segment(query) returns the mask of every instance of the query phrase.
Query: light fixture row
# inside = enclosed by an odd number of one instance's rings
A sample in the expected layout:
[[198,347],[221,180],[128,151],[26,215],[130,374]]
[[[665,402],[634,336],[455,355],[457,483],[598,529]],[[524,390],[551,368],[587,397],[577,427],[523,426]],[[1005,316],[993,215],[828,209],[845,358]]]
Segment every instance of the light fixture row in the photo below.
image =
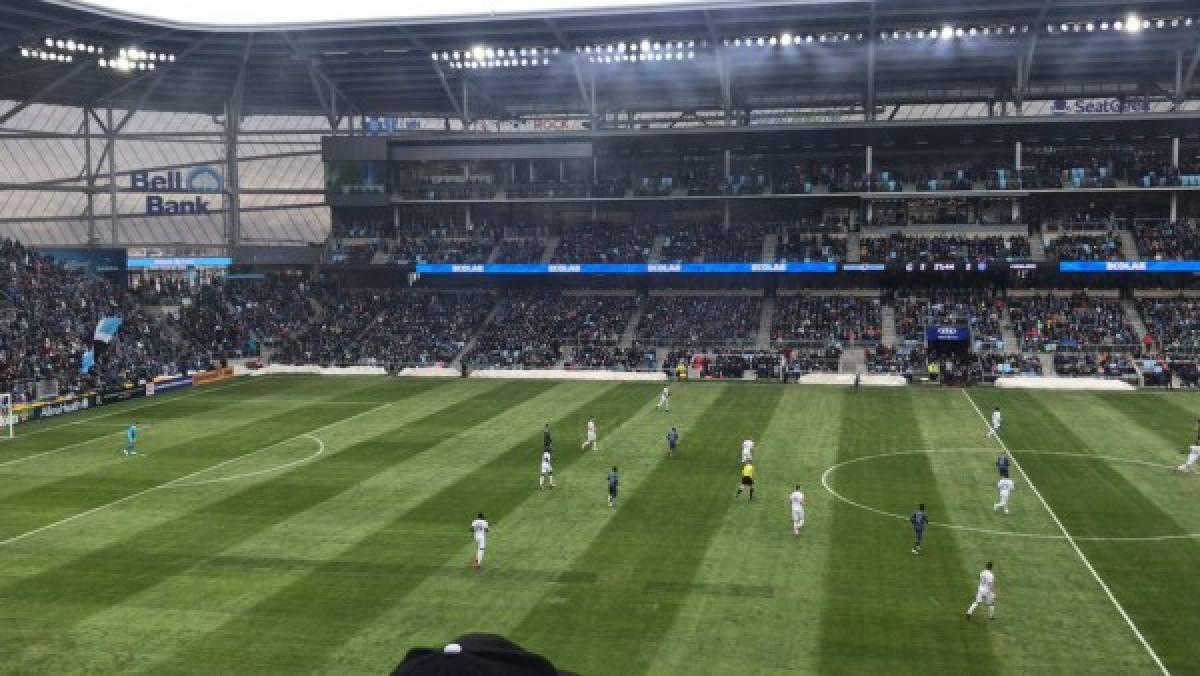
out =
[[104,54],[104,48],[90,43],[68,39],[45,37],[42,43],[46,48],[69,52],[79,52],[93,54]]
[[587,57],[589,63],[599,64],[630,63],[656,61],[677,61],[692,60],[696,57],[693,49],[686,51],[666,51],[631,53],[627,53],[611,55],[607,54],[594,54]]
[[982,37],[996,38],[1028,33],[1030,29],[1028,24],[1017,25],[1013,24],[970,26],[955,26],[951,24],[946,24],[940,27],[909,28],[902,30],[880,31],[879,38],[884,41],[939,39],[945,40]]
[[121,57],[116,59],[99,59],[97,63],[102,68],[112,69],[120,71],[147,70],[156,70],[156,64],[154,61],[142,60],[133,60],[127,57]]
[[724,38],[723,43],[725,47],[739,48],[748,47],[779,47],[800,46],[808,44],[817,44],[860,41],[866,36],[861,32],[834,32],[795,34],[785,32],[779,35]]
[[[612,56],[629,54],[633,53],[652,54],[656,52],[672,52],[676,53],[688,50],[694,51],[697,47],[706,48],[709,44],[704,40],[698,41],[694,39],[676,40],[660,40],[641,39],[613,43],[578,45],[574,48],[577,54],[595,56]],[[644,60],[655,60],[652,58]]]
[[20,52],[21,58],[32,59],[52,62],[69,63],[74,62],[74,55],[61,53],[42,49],[21,47]]
[[44,47],[20,47],[20,54],[23,58],[64,63],[72,63],[77,55],[85,58],[96,57],[96,64],[101,68],[123,71],[148,70],[155,70],[158,64],[174,63],[177,58],[175,54],[161,51],[148,51],[135,46],[120,48],[116,57],[106,57],[105,47],[72,39],[46,37],[43,41]]
[[537,47],[501,48],[478,45],[468,49],[448,51],[431,52],[432,61],[447,63],[451,69],[479,69],[534,67],[549,66],[551,55],[557,55],[562,51],[557,47]]
[[1090,21],[1076,21],[1045,24],[1046,32],[1050,34],[1062,34],[1101,31],[1112,31],[1136,33],[1143,30],[1158,29],[1169,29],[1190,28],[1198,21],[1192,17],[1183,17],[1143,18],[1135,14],[1130,14],[1122,19]]

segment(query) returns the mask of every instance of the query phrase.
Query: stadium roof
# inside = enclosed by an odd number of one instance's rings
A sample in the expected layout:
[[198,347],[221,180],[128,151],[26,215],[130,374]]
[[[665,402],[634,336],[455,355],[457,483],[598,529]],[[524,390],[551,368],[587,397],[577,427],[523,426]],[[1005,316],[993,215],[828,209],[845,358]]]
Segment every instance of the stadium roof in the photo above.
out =
[[[508,118],[522,115],[630,111],[682,111],[816,106],[861,107],[869,100],[878,105],[1121,95],[1173,98],[1193,88],[1200,55],[1200,8],[1194,0],[1119,2],[1111,0],[990,0],[981,3],[940,0],[802,0],[798,2],[691,3],[653,8],[558,10],[491,17],[361,19],[330,24],[223,27],[186,25],[61,1],[7,0],[0,7],[0,99],[79,105],[216,113],[244,74],[244,112],[383,113]],[[122,48],[137,48],[118,68],[107,67]]]

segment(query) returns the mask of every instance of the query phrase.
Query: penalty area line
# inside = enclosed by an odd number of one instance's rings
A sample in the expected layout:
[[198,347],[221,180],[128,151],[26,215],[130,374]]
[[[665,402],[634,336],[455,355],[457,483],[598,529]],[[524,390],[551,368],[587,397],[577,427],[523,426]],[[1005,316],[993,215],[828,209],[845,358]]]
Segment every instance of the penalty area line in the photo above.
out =
[[[255,449],[215,464],[165,482],[122,497],[110,502],[67,517],[0,541],[0,547],[15,543],[41,533],[124,503],[164,488],[177,486],[203,474],[239,461],[261,452],[304,437],[314,438],[317,433],[374,413],[394,405],[395,402],[387,402],[354,415],[293,436],[275,443]],[[325,451],[323,442],[320,450]]]
[[[1011,459],[1013,464],[1021,475],[1029,488],[1037,498],[1061,532],[1065,540],[1074,551],[1138,640],[1163,675],[1170,676],[1170,672],[1108,586],[1078,545],[1076,540],[1070,533],[1025,471],[1016,457],[997,433],[994,437],[1000,446]],[[989,422],[965,388],[962,392],[971,406],[987,428],[991,430]]]

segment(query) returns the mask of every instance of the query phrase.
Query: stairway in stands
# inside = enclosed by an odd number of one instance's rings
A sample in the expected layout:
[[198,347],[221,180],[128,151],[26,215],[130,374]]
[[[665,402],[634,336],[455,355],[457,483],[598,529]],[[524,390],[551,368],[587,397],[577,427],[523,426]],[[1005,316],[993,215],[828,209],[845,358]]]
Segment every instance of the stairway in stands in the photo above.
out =
[[561,240],[561,237],[553,236],[546,239],[546,247],[544,251],[540,262],[544,263],[548,263],[552,261],[555,252]]
[[626,349],[632,346],[636,338],[636,332],[638,324],[648,302],[648,298],[642,295],[639,299],[637,307],[631,316],[622,334],[618,344],[618,349]]
[[894,307],[888,304],[881,305],[881,313],[882,329],[881,344],[885,347],[894,348],[897,344],[897,339]]
[[486,317],[475,332],[470,336],[464,344],[463,348],[454,358],[448,366],[453,369],[458,369],[464,356],[470,353],[475,347],[479,337],[492,323],[500,308],[501,300],[499,297],[495,297],[495,303]]
[[760,318],[760,324],[755,346],[759,350],[765,350],[770,349],[771,337],[776,300],[774,296],[768,296],[763,301]]
[[761,254],[760,262],[765,263],[774,263],[777,259],[777,255],[779,236],[774,233],[769,233],[764,237]]
[[1042,365],[1043,376],[1048,377],[1059,377],[1054,368],[1054,367],[1052,354],[1043,352],[1037,355]]
[[1140,256],[1134,236],[1130,231],[1123,229],[1119,231],[1123,255],[1124,260],[1138,260]]
[[851,263],[856,263],[861,262],[861,236],[859,232],[848,232],[846,238],[846,262]]
[[1005,346],[1005,352],[1009,353],[1018,352],[1021,350],[1020,340],[1016,333],[1012,322],[1011,315],[1008,308],[1004,307],[1000,317],[1002,334],[1001,336]]
[[1043,235],[1040,233],[1028,238],[1030,246],[1032,260],[1038,262],[1042,262],[1046,260],[1046,255]]
[[660,262],[663,248],[667,245],[669,237],[665,235],[656,235],[653,241],[652,247],[647,260],[648,263],[656,263]]
[[1139,344],[1143,344],[1142,342],[1147,334],[1148,330],[1141,317],[1133,300],[1129,299],[1124,299],[1121,303],[1128,321],[1131,326],[1135,331],[1137,338]]
[[495,262],[499,255],[501,251],[501,243],[497,242],[489,254],[485,262],[490,264]]

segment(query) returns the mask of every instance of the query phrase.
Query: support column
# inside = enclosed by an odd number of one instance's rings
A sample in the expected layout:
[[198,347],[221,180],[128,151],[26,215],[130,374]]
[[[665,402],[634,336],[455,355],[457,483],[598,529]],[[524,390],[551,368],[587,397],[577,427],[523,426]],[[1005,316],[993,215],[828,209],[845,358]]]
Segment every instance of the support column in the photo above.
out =
[[726,198],[723,202],[723,227],[726,232],[731,224],[731,214],[730,201]]
[[1014,170],[1019,172],[1022,168],[1022,161],[1023,147],[1021,141],[1016,141],[1014,148]]
[[[1172,140],[1171,160],[1172,168],[1177,170],[1179,168],[1180,146],[1180,138],[1176,135]],[[1173,190],[1170,197],[1170,222],[1174,223],[1178,221],[1178,205],[1179,191]]]
[[869,144],[865,146],[865,175],[869,178],[873,175],[873,146]]
[[109,140],[108,166],[111,209],[110,213],[111,227],[110,243],[115,246],[119,243],[119,210],[115,162],[116,148],[116,131],[114,125],[112,108],[110,104],[106,110],[106,123]]
[[564,161],[560,159],[559,164],[559,180],[560,184],[565,182],[565,165]]
[[1013,198],[1012,201],[1011,213],[1012,213],[1011,219],[1013,224],[1020,224],[1021,218],[1020,200],[1017,198]]
[[533,160],[529,160],[528,165],[528,170],[529,182],[531,185],[535,183],[535,171],[534,164]]
[[462,112],[464,120],[464,124],[468,124],[470,121],[470,114],[467,82],[467,78],[463,77],[462,82]]
[[590,95],[589,96],[589,118],[591,122],[591,131],[596,131],[597,125],[596,90],[595,67],[589,68]]
[[869,226],[873,223],[873,200],[867,200],[865,204],[865,223],[862,225]]
[[727,183],[731,180],[731,151],[727,149],[724,152],[724,178]]
[[92,164],[92,151],[90,129],[90,108],[83,108],[84,159],[85,173],[87,192],[86,196],[87,204],[86,208],[88,227],[87,242],[88,246],[94,246],[97,242],[95,212],[95,197],[94,193],[95,183],[95,176]]
[[225,168],[226,218],[229,255],[234,256],[240,244],[240,188],[238,150],[240,131],[241,106],[238,97],[226,100],[225,113]]

